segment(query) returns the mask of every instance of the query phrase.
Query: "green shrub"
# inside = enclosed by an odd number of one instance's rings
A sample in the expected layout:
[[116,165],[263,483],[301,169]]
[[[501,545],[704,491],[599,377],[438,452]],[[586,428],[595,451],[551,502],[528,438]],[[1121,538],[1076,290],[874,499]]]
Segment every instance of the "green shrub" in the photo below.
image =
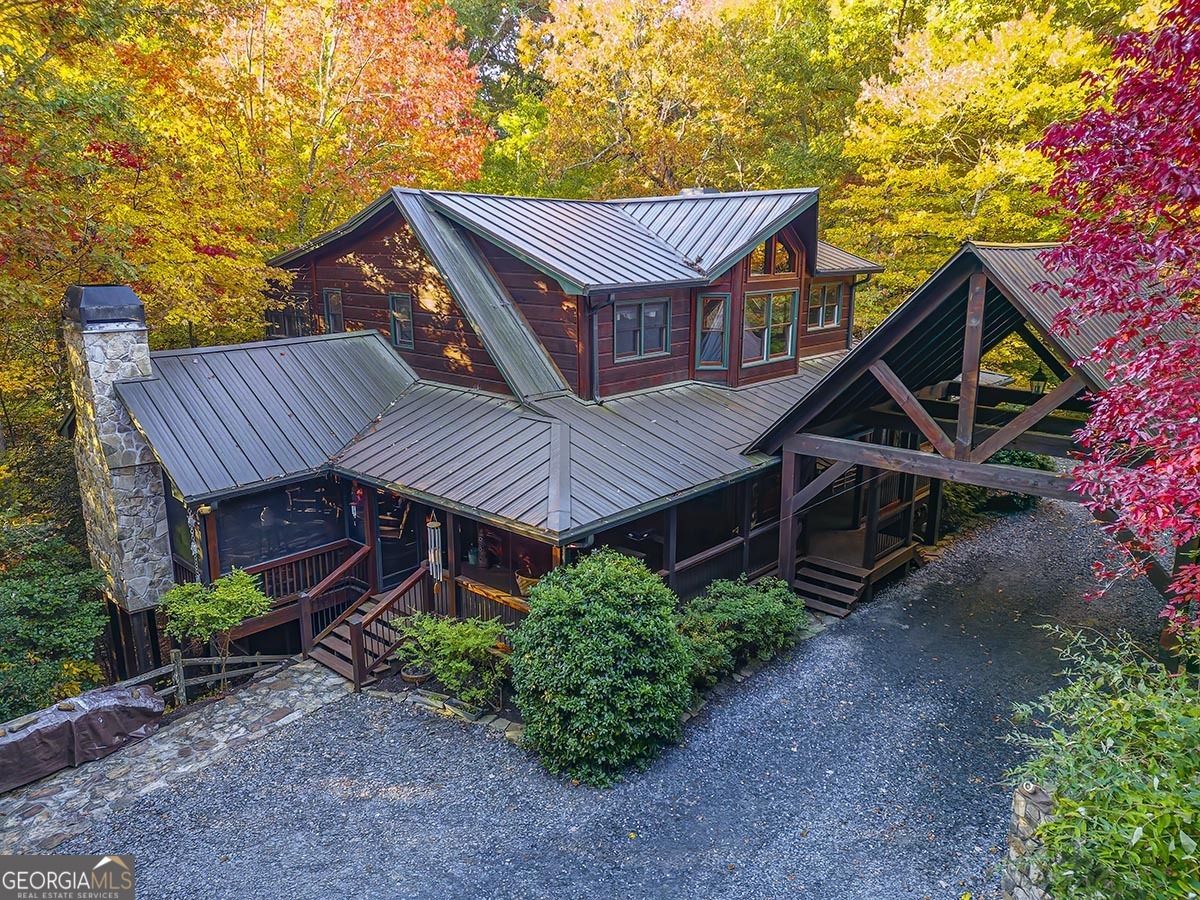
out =
[[166,632],[179,641],[196,640],[205,643],[216,638],[221,661],[221,673],[225,672],[227,659],[230,652],[230,631],[247,619],[264,615],[270,610],[272,601],[261,589],[261,579],[235,567],[227,574],[206,585],[199,583],[176,584],[162,596],[162,604],[167,619]]
[[647,766],[665,742],[676,740],[680,732],[680,718],[691,698],[688,651],[675,626],[676,595],[641,562],[604,548],[570,566],[556,569],[538,582],[529,596],[531,611],[516,630],[513,640],[512,671],[517,701],[526,722],[526,741],[539,751],[546,767],[596,785],[612,784],[627,766]]
[[1040,826],[1037,833],[1043,844],[1034,857],[1046,874],[1048,895],[1058,898],[1103,898],[1107,900],[1195,897],[1200,889],[1200,758],[1200,690],[1195,672],[1200,668],[1200,638],[1193,633],[1183,643],[1184,674],[1176,676],[1126,638],[1107,641],[1050,629],[1067,642],[1062,652],[1070,682],[1029,705],[1016,705],[1017,721],[1027,729],[1015,732],[1011,739],[1031,753],[1029,761],[1008,775],[1018,781],[1031,780],[1051,788],[1055,798],[1054,817]]
[[715,685],[719,680],[733,671],[735,663],[729,647],[712,615],[688,610],[678,617],[678,630],[688,648],[691,657],[690,680],[695,688],[704,689]]
[[397,654],[403,663],[416,665],[431,672],[438,681],[462,701],[475,706],[497,702],[501,683],[505,676],[503,658],[493,652],[506,633],[499,619],[485,620],[475,618],[464,620],[447,619],[432,614],[418,613],[406,621],[401,631],[412,640],[401,647]]
[[[793,641],[796,631],[807,623],[808,618],[798,597],[782,579],[768,577],[751,586],[743,575],[736,580],[718,580],[711,583],[705,593],[688,605],[687,618],[705,617],[710,620],[717,636],[733,662],[731,669],[755,657],[764,661],[772,658]],[[707,631],[707,626],[702,627],[693,623],[689,627],[694,631]]]
[[50,526],[0,518],[0,722],[31,712],[100,684],[102,673],[95,661],[97,643],[107,623],[97,573],[88,568],[84,556]]

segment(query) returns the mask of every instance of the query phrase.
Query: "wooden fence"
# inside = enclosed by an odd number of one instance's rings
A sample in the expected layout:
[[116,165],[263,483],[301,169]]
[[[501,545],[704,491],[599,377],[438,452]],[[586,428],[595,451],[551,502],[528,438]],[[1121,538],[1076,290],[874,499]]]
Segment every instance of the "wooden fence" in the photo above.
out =
[[292,658],[287,655],[230,656],[225,662],[229,668],[223,673],[217,671],[187,678],[186,670],[190,668],[219,668],[222,663],[221,657],[183,658],[180,650],[171,650],[171,663],[110,686],[123,688],[141,685],[160,686],[154,692],[165,699],[173,696],[178,707],[186,706],[188,688],[252,675]]

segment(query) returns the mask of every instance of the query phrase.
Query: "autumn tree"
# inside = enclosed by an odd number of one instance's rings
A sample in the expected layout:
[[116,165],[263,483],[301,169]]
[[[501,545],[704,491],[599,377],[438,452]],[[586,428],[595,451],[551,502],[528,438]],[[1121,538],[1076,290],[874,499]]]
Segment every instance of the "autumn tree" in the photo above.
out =
[[888,271],[875,282],[872,319],[894,306],[952,253],[963,239],[1036,241],[1057,236],[1057,222],[1040,214],[1043,203],[1029,189],[1049,180],[1050,163],[1027,146],[1052,122],[1078,114],[1089,90],[1082,75],[1104,63],[1102,45],[1086,30],[1057,24],[1050,13],[1029,14],[974,37],[943,31],[936,22],[904,41],[892,66],[891,80],[877,77],[865,84],[845,149],[856,170],[826,218],[828,239],[884,263]]
[[561,2],[552,4],[552,19],[529,34],[532,49],[540,54],[543,73],[551,85],[545,100],[547,125],[535,150],[545,154],[563,193],[606,195],[672,193],[695,184],[734,190],[755,185],[761,173],[761,133],[751,126],[743,64],[722,42],[718,26],[702,3],[671,0],[602,0],[588,4]]
[[1066,225],[1065,242],[1045,256],[1049,267],[1068,274],[1060,293],[1071,305],[1055,327],[1066,332],[1094,319],[1108,335],[1091,357],[1108,365],[1110,388],[1100,393],[1081,439],[1088,455],[1075,471],[1077,485],[1091,510],[1116,514],[1111,530],[1124,538],[1124,555],[1108,573],[1114,577],[1142,570],[1145,551],[1164,553],[1183,548],[1170,614],[1195,621],[1200,593],[1200,567],[1195,562],[1194,543],[1200,532],[1200,258],[1200,12],[1200,0],[1177,0],[1149,30],[1128,32],[1113,43],[1114,71],[1093,80],[1088,110],[1076,119],[1051,126],[1037,146],[1054,168],[1048,194],[1058,203]]
[[265,196],[279,213],[268,239],[278,247],[295,244],[343,219],[391,186],[452,187],[477,176],[488,131],[474,110],[479,80],[467,57],[453,11],[444,5],[410,0],[254,0],[239,7],[226,23],[215,53],[209,58],[208,108],[214,134],[232,167],[232,173],[244,197]]

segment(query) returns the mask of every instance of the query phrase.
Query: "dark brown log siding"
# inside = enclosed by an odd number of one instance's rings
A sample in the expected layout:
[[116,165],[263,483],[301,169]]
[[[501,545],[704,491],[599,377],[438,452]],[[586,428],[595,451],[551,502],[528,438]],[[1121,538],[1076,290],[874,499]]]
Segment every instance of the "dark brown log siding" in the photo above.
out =
[[323,294],[325,289],[341,289],[345,329],[379,328],[390,341],[388,294],[405,293],[412,295],[415,349],[397,351],[423,378],[501,393],[511,393],[502,376],[404,220],[397,215],[387,219],[365,236],[316,257],[312,265],[313,315],[323,329]]
[[[598,322],[599,378],[602,396],[611,396],[636,390],[689,380],[691,369],[694,308],[691,289],[660,289],[651,291],[622,292],[615,294],[616,302],[647,299],[670,299],[670,354],[650,358],[615,361],[613,340],[614,305],[600,310]],[[593,297],[593,302],[604,302],[608,299]]]
[[580,392],[580,321],[578,296],[564,293],[555,280],[504,250],[486,241],[477,239],[476,244],[492,266],[494,272],[506,288],[573,390]]
[[839,326],[809,330],[807,326],[808,300],[811,289],[807,286],[802,299],[800,318],[799,352],[801,356],[811,356],[847,348],[853,288],[853,278],[849,277],[813,279],[811,283],[815,285],[839,282],[843,283],[841,316]]

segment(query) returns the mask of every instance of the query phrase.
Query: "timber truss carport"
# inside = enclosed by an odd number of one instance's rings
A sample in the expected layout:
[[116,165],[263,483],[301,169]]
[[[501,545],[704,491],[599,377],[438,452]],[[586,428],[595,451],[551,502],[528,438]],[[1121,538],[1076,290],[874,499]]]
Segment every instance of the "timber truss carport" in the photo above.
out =
[[[1090,353],[1104,336],[1101,323],[1089,322],[1082,332],[1066,337],[1050,333],[1053,321],[1064,306],[1056,291],[1034,292],[1033,285],[1061,280],[1045,269],[1039,257],[1049,244],[998,245],[968,242],[845,358],[820,384],[759,439],[752,449],[783,453],[778,571],[813,607],[843,616],[883,575],[914,560],[916,538],[933,543],[940,536],[941,485],[947,481],[1076,502],[1069,476],[989,461],[1002,449],[1024,450],[1066,460],[1079,449],[1071,436],[1085,423],[1089,408],[1085,393],[1105,388],[1105,367],[1096,363],[1068,364]],[[1030,347],[1048,371],[1052,388],[1046,392],[980,385],[981,358],[1012,335]],[[853,485],[856,516],[860,499],[864,525],[839,544],[809,525],[814,511]],[[1164,591],[1170,578],[1156,560],[1146,559],[1154,585]],[[842,547],[841,557],[813,548]]]

